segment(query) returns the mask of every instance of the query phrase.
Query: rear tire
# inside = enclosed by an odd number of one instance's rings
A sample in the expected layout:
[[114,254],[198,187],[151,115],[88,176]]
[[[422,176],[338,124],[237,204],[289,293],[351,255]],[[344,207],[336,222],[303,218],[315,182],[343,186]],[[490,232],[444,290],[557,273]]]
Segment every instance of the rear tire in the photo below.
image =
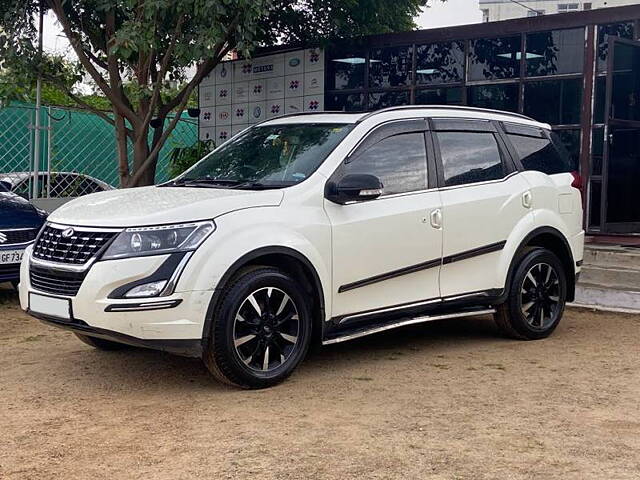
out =
[[497,325],[503,334],[512,338],[531,340],[546,338],[555,330],[563,315],[566,299],[567,286],[566,273],[562,264],[554,253],[544,248],[535,248],[522,256],[517,264],[509,286],[509,293],[506,301],[498,306],[494,317]]
[[222,295],[219,305],[214,314],[209,341],[205,348],[203,360],[210,372],[219,380],[225,383],[243,388],[258,389],[272,386],[286,379],[306,356],[311,339],[312,318],[306,293],[297,281],[281,270],[270,267],[256,267],[242,272],[233,279]]
[[88,345],[99,350],[108,351],[112,351],[124,349],[128,347],[127,345],[121,343],[115,342],[100,338],[74,333],[74,334],[79,340]]

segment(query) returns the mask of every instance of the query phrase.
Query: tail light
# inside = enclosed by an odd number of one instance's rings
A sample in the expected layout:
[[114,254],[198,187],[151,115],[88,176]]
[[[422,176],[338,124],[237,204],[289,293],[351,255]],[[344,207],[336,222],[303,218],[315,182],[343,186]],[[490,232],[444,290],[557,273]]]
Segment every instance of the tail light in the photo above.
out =
[[571,174],[573,178],[573,180],[571,184],[571,187],[578,189],[580,191],[582,198],[584,195],[584,187],[580,173],[577,171],[572,171]]
[[583,191],[583,187],[582,178],[579,172],[577,171],[572,171],[571,174],[573,178],[573,180],[571,184],[571,186],[581,191],[582,192]]

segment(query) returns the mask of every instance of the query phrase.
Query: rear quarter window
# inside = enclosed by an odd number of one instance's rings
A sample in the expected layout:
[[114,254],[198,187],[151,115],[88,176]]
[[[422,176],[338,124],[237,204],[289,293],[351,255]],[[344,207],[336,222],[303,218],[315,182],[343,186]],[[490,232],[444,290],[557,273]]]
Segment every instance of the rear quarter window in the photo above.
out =
[[553,131],[549,137],[543,130],[530,127],[505,125],[507,136],[516,151],[524,169],[539,171],[548,174],[555,174],[569,172],[572,170],[570,156],[568,152],[557,135]]

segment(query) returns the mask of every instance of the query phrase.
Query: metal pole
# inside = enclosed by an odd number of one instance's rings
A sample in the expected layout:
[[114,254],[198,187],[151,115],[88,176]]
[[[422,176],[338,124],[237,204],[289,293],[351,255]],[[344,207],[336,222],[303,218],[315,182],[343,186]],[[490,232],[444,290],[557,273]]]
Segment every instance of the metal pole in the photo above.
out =
[[47,143],[47,198],[51,198],[51,168],[52,150],[53,132],[52,121],[51,108],[49,105],[48,110],[48,121],[47,136],[48,134]]
[[42,61],[43,39],[43,24],[44,10],[41,2],[40,5],[39,23],[38,36],[38,75],[36,85],[36,110],[35,121],[34,144],[33,177],[33,185],[32,198],[37,200],[38,196],[39,171],[40,163],[40,146],[41,98],[41,91],[42,87],[40,62]]

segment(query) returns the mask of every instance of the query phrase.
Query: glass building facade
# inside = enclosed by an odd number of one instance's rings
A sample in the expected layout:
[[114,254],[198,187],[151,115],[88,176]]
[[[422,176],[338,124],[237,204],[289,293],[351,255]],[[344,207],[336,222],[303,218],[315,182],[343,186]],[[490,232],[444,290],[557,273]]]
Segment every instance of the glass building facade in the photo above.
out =
[[370,111],[392,106],[413,104],[434,105],[464,105],[518,112],[550,124],[560,135],[571,154],[575,170],[580,171],[584,182],[585,224],[590,233],[640,234],[640,69],[640,16],[640,5],[561,15],[555,15],[449,28],[382,35],[345,41],[325,49],[325,111]]

